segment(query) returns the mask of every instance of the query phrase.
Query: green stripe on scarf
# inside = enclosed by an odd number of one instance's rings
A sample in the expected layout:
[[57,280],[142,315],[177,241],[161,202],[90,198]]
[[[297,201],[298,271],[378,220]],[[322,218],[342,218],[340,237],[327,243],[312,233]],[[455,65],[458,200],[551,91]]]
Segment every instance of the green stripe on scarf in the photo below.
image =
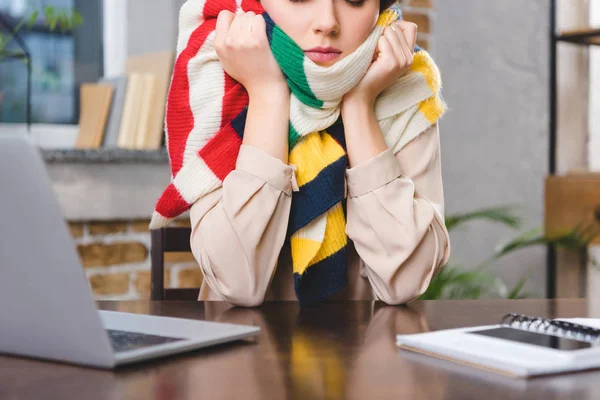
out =
[[302,103],[314,108],[322,108],[323,102],[314,95],[309,85],[304,69],[304,60],[305,56],[303,50],[287,35],[277,26],[275,25],[272,32],[271,48],[274,55],[285,75],[289,86],[291,90]]
[[296,130],[291,122],[289,124],[289,147],[290,149],[294,147],[296,143],[301,136]]

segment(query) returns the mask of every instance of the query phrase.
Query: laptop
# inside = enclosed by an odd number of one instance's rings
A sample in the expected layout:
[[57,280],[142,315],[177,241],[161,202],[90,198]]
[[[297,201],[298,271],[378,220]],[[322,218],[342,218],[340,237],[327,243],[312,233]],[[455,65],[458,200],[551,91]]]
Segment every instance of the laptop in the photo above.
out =
[[98,310],[66,223],[56,199],[39,150],[26,135],[2,134],[0,138],[0,304],[0,353],[70,363],[92,367],[111,369],[117,366],[193,350],[222,343],[251,337],[258,334],[259,327]]

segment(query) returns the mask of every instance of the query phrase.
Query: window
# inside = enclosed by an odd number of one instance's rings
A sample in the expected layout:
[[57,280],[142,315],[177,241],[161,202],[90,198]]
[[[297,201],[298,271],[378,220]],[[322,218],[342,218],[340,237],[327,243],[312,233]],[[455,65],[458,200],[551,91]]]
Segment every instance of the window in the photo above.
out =
[[[31,30],[23,29],[18,33],[25,43],[31,55],[32,78],[31,115],[33,123],[60,124],[77,124],[79,109],[79,85],[84,82],[95,81],[102,76],[102,2],[97,0],[0,0],[0,17],[14,26],[25,16],[30,14],[32,10],[50,6],[60,9],[77,10],[83,17],[83,25],[69,33],[52,32],[40,21],[36,22]],[[26,122],[27,67],[21,60],[4,60],[0,65],[0,91],[2,95],[0,106],[0,122]],[[18,50],[17,43],[13,40],[7,49]]]

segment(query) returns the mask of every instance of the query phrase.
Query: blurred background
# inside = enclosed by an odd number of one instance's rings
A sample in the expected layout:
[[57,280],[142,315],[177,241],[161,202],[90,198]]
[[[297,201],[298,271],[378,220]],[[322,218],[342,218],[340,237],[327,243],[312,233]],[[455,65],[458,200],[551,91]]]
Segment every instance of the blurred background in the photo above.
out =
[[[440,124],[447,225],[451,229],[452,259],[422,298],[573,297],[593,296],[596,279],[597,235],[600,195],[600,111],[600,0],[506,0],[499,2],[472,0],[402,0],[404,16],[419,25],[419,45],[430,52],[439,65],[444,82],[443,95],[450,108]],[[162,119],[176,44],[178,11],[184,0],[0,0],[0,132],[29,131],[39,146],[94,293],[98,299],[132,299],[150,296],[150,236],[147,227],[154,203],[170,179],[168,158],[162,139]],[[190,253],[173,253],[166,256],[165,284],[172,287],[198,287],[203,278]],[[173,225],[188,225],[185,217]]]

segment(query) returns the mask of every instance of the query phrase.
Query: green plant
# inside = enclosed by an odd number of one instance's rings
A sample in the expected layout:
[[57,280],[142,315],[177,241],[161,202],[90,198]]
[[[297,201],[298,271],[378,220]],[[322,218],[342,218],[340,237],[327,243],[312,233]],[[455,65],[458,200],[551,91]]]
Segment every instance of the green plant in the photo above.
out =
[[10,32],[4,32],[0,33],[0,60],[7,56],[6,48],[13,38],[17,34],[23,29],[31,29],[34,25],[40,16],[43,16],[43,25],[53,32],[58,30],[62,33],[67,32],[79,26],[83,23],[83,17],[78,12],[65,9],[59,9],[49,6],[42,7],[44,8],[34,10],[22,18]]
[[[596,222],[580,223],[571,230],[553,237],[548,237],[543,234],[543,229],[539,227],[520,234],[507,242],[498,246],[492,255],[477,266],[469,269],[464,266],[449,264],[444,267],[432,281],[428,289],[420,298],[424,300],[441,299],[476,299],[486,296],[513,299],[528,297],[523,291],[526,281],[525,277],[521,278],[514,287],[509,289],[502,279],[492,273],[491,268],[494,262],[511,253],[528,247],[549,244],[553,244],[557,247],[579,251],[587,258],[587,246],[600,232],[600,228]],[[512,229],[520,229],[522,219],[515,212],[515,207],[504,206],[480,210],[473,212],[446,217],[446,226],[449,231],[461,225],[474,220],[483,220],[504,225]],[[597,265],[596,260],[591,260],[593,265]]]

